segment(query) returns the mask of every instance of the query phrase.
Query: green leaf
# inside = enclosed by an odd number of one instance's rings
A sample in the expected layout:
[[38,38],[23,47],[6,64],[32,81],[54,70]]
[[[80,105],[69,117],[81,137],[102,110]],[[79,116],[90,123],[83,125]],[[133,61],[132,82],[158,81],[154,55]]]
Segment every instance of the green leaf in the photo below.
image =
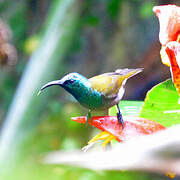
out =
[[88,16],[86,22],[87,20],[87,24],[89,24],[91,26],[97,26],[99,23],[99,18],[95,16],[91,15]]
[[159,84],[154,87],[147,93],[146,97],[145,102],[141,111],[140,116],[141,117],[156,121],[157,122],[167,127],[172,125],[180,123],[180,104],[178,104],[178,102],[179,96],[176,90],[172,81],[173,80],[166,80],[166,81]]
[[[124,115],[135,116],[139,116],[139,113],[141,108],[143,104],[143,101],[126,101],[124,100],[119,102],[121,103],[119,104],[121,112]],[[117,113],[116,106],[112,106],[114,107],[110,108],[110,115],[117,115]]]
[[112,19],[116,18],[120,9],[120,6],[122,2],[122,0],[113,0],[109,1],[106,2],[108,2],[107,6],[107,10],[109,15]]
[[153,6],[152,2],[147,2],[143,3],[140,9],[140,12],[139,13],[141,17],[145,19],[150,17],[154,14],[153,13],[152,9],[154,5]]

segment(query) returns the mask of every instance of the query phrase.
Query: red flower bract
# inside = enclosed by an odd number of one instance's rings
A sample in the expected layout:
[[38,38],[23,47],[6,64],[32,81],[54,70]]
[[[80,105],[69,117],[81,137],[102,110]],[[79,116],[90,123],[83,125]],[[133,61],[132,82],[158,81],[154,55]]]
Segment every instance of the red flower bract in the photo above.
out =
[[160,42],[162,45],[166,45],[168,42],[172,41],[176,41],[178,36],[180,33],[180,7],[175,5],[162,5],[160,6],[155,6],[153,9],[153,10],[158,18],[159,20],[160,25],[160,29],[159,36]]
[[157,17],[158,17],[160,26],[159,39],[162,46],[160,53],[163,64],[170,66],[169,58],[167,55],[165,49],[168,42],[175,41],[180,42],[180,7],[175,5],[160,5],[162,6],[157,6],[153,7],[153,10]]
[[166,49],[165,48],[167,55],[168,55],[171,66],[170,65],[171,71],[173,82],[175,86],[178,93],[180,94],[180,43],[179,43],[175,41],[172,41],[168,43],[167,42]]
[[[142,135],[146,135],[151,134],[158,131],[166,129],[165,127],[158,123],[153,121],[137,117],[125,116],[123,117],[124,121],[124,128],[122,128],[121,123],[120,125],[116,116],[95,116],[97,117],[92,117],[92,123],[89,119],[89,124],[103,131],[106,131],[115,136],[118,141],[123,142],[121,141],[126,141],[132,138]],[[86,118],[85,116],[81,116],[79,117],[73,117],[72,120],[79,123],[86,123]]]

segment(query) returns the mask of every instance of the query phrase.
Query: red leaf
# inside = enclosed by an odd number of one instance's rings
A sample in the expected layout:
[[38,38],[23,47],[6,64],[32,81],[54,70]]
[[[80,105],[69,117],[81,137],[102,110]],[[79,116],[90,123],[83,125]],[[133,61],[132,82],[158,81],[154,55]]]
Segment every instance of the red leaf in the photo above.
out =
[[[89,124],[103,131],[106,131],[110,133],[116,137],[118,141],[125,141],[140,135],[146,135],[151,134],[158,131],[166,129],[164,126],[153,121],[137,117],[124,116],[124,128],[122,129],[121,123],[120,125],[116,116],[95,116],[97,117],[92,117],[92,121],[93,122],[89,121]],[[72,120],[79,123],[86,123],[86,118],[85,116],[81,116],[79,117],[73,117]]]

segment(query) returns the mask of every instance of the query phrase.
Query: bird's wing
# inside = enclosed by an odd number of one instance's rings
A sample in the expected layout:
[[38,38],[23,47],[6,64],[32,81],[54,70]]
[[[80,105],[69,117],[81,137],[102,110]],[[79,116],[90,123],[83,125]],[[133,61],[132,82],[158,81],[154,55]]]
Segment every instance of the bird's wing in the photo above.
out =
[[139,69],[119,69],[114,72],[107,73],[90,78],[89,80],[91,84],[93,90],[96,90],[102,94],[106,97],[108,98],[112,98],[116,97],[122,84],[124,80],[129,78],[135,75],[143,70],[142,68],[137,68]]
[[90,78],[89,80],[91,84],[92,89],[95,90],[96,90],[106,97],[108,98],[112,98],[117,96],[116,95],[118,94],[120,88],[123,81],[123,77],[121,76],[117,73],[106,73],[101,75],[100,75]]

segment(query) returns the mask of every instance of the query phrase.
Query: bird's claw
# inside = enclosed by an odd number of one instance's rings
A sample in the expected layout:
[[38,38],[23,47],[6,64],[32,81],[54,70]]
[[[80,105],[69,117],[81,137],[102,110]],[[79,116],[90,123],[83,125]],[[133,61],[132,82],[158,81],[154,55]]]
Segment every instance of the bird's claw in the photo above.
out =
[[87,115],[87,119],[86,123],[88,126],[89,122],[89,120],[92,125],[92,120],[91,113],[89,111]]
[[122,129],[124,127],[124,123],[123,118],[121,112],[118,112],[117,115],[118,120],[119,124],[123,125],[122,126]]

